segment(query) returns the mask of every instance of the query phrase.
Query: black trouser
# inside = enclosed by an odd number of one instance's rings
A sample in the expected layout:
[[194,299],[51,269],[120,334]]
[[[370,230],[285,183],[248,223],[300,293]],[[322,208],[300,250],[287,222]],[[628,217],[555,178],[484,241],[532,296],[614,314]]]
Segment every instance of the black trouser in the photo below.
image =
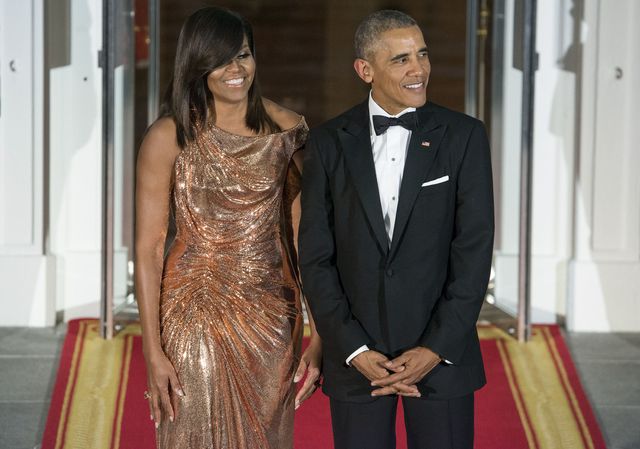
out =
[[[472,449],[474,436],[474,393],[449,400],[436,400],[402,397],[408,449]],[[398,395],[378,398],[374,401],[366,403],[344,402],[330,399],[334,443],[334,449],[396,449],[395,425]]]

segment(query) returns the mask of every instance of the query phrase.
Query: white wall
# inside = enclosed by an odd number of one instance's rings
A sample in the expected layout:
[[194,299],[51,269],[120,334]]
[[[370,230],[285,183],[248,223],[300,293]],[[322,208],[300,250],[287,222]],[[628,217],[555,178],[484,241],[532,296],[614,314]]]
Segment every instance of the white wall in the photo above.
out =
[[[580,145],[580,158],[575,180],[575,256],[572,262],[569,301],[567,314],[569,327],[574,330],[623,331],[640,331],[640,152],[637,145],[640,140],[640,127],[637,120],[640,115],[640,57],[637,44],[640,40],[640,2],[633,0],[618,0],[614,9],[607,1],[590,0],[585,3],[585,27]],[[615,76],[617,67],[621,70],[620,77]]]
[[98,316],[100,293],[101,230],[102,223],[101,202],[102,154],[101,131],[101,71],[98,67],[98,52],[101,47],[102,20],[101,15],[102,2],[98,0],[70,0],[70,57],[67,64],[50,70],[50,188],[49,192],[50,210],[50,253],[56,258],[56,310],[62,311],[64,320],[85,316]]
[[[539,67],[536,74],[534,128],[531,301],[533,323],[557,322],[558,317],[565,317],[570,329],[590,331],[640,331],[640,152],[636,147],[640,139],[640,127],[636,125],[640,112],[640,54],[635,43],[640,42],[640,2],[629,0],[616,2],[616,8],[604,0],[563,0],[556,2],[538,2],[537,48],[539,55]],[[516,272],[518,216],[513,213],[519,206],[516,195],[519,191],[519,159],[512,150],[519,149],[520,94],[521,78],[511,66],[511,53],[513,0],[506,0],[505,50],[502,155],[500,169],[500,189],[496,193],[503,209],[499,218],[500,238],[496,253],[496,303],[504,309],[515,314],[517,293]],[[622,78],[616,78],[616,67],[622,70]]]

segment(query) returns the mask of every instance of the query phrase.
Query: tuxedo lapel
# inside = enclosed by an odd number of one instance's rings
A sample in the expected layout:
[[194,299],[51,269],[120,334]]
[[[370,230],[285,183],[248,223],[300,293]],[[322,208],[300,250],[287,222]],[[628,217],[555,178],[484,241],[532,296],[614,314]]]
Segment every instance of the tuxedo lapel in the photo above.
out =
[[419,109],[418,121],[418,129],[412,133],[407,153],[401,186],[394,230],[390,252],[390,258],[394,255],[399,244],[423,181],[426,177],[435,159],[445,131],[446,127],[438,124],[434,113],[429,106]]
[[368,107],[364,102],[360,108],[355,109],[350,121],[343,128],[338,130],[338,134],[343,150],[344,157],[353,183],[363,206],[365,213],[383,254],[388,253],[388,239],[385,229],[374,163],[373,159],[368,121]]

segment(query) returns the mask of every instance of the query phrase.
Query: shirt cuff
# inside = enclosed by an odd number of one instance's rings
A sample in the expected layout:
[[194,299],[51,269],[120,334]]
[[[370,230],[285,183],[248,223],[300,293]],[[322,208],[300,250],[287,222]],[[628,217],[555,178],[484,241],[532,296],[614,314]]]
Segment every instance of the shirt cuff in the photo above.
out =
[[367,345],[363,345],[353,352],[346,360],[346,364],[350,366],[350,364],[351,360],[361,353],[369,350],[368,346]]
[[444,363],[446,363],[448,365],[453,365],[453,363],[446,359],[442,359]]

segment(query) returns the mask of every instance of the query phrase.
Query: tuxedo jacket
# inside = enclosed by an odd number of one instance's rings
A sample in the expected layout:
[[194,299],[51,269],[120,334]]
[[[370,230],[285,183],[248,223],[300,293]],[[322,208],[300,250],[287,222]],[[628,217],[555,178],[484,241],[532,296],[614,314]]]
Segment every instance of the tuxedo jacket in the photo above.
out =
[[415,346],[426,346],[453,364],[441,363],[417,385],[423,398],[444,399],[468,394],[484,385],[485,379],[476,325],[487,287],[492,256],[494,225],[492,182],[489,145],[483,124],[476,119],[431,103],[417,109],[419,127],[411,133],[401,185],[394,231],[390,244],[385,230],[371,145],[368,106],[366,101],[311,131],[305,150],[302,186],[302,212],[299,234],[299,256],[303,288],[323,344],[323,392],[338,400],[360,402],[372,400],[370,381],[344,360],[363,344],[392,358]]

